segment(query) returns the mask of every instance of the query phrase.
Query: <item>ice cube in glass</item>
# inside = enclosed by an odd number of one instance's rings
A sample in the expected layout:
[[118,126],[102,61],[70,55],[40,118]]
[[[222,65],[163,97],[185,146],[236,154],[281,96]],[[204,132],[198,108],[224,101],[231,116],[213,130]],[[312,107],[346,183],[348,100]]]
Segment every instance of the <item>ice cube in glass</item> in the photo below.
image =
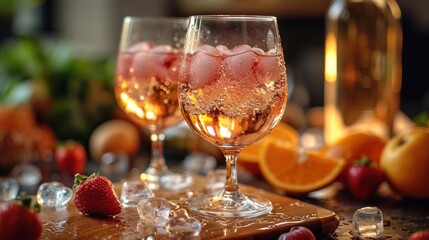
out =
[[354,213],[353,218],[353,229],[356,234],[360,237],[365,238],[375,238],[382,237],[384,233],[383,222],[383,216],[382,212],[379,208],[375,207],[365,207],[359,209]]

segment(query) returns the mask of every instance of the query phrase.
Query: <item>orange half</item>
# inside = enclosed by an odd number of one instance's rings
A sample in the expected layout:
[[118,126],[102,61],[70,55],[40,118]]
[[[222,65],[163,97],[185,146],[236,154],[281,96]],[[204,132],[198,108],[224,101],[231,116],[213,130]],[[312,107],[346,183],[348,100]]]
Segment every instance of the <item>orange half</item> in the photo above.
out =
[[291,143],[294,145],[298,145],[299,137],[297,130],[285,123],[280,122],[272,131],[272,132],[259,142],[255,143],[244,148],[241,152],[238,157],[238,167],[256,176],[262,176],[259,168],[259,162],[262,156],[262,151],[263,147],[267,142],[271,140]]
[[285,123],[280,122],[272,131],[272,132],[259,142],[250,145],[244,148],[240,153],[238,158],[242,161],[251,162],[259,162],[264,144],[272,139],[285,142],[290,142],[291,144],[298,145],[299,136],[298,132],[292,127]]
[[264,178],[274,187],[293,194],[306,194],[310,192],[318,190],[328,185],[334,181],[341,172],[345,164],[345,160],[330,157],[320,152],[314,151],[304,151],[290,144],[286,143],[271,141],[264,145],[263,156],[258,164]]

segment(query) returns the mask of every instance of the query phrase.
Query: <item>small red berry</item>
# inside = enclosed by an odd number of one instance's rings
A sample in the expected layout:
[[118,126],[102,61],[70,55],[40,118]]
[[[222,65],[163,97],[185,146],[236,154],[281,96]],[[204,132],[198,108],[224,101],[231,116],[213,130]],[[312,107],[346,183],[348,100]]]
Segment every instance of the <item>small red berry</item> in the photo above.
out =
[[72,176],[78,173],[81,174],[83,173],[86,163],[87,158],[85,148],[80,144],[76,142],[70,141],[64,144],[57,147],[55,154],[55,158],[57,166],[59,170]]
[[315,236],[314,235],[308,228],[302,226],[298,226],[290,229],[290,231],[279,236],[278,240],[316,240]]
[[427,231],[421,230],[416,232],[409,236],[408,240],[429,240],[429,231]]
[[384,180],[384,173],[379,169],[375,167],[375,163],[373,160],[366,158],[359,160],[355,161],[348,171],[347,180],[347,186],[350,193],[356,198],[363,201],[366,201],[373,197],[377,191],[379,186]]

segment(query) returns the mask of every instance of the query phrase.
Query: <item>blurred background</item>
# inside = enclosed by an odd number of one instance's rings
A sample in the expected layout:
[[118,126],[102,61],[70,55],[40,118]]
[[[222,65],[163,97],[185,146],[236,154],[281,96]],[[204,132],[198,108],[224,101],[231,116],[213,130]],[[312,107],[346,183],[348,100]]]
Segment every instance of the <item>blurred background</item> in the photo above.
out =
[[[127,119],[118,109],[113,94],[114,69],[123,16],[187,16],[197,14],[256,14],[277,16],[281,33],[291,90],[287,117],[290,124],[299,129],[305,128],[311,111],[323,105],[325,14],[331,1],[325,0],[180,0],[174,1],[162,0],[0,0],[0,130],[0,173],[5,175],[16,162],[17,158],[52,159],[52,152],[57,142],[72,139],[83,144],[89,152],[91,158],[95,158],[90,147],[91,136],[99,125],[113,119]],[[429,61],[425,60],[429,53],[429,14],[429,2],[425,0],[397,0],[401,9],[404,41],[403,50],[403,72],[401,98],[401,111],[412,119],[429,109]],[[183,157],[189,152],[192,144],[186,143],[182,146],[176,142],[175,147],[183,149]],[[315,125],[322,124],[323,116],[317,113],[310,122]],[[24,133],[20,135],[8,134],[10,128]],[[146,146],[149,140],[143,136],[138,144]],[[36,152],[27,157],[25,150],[30,148]]]

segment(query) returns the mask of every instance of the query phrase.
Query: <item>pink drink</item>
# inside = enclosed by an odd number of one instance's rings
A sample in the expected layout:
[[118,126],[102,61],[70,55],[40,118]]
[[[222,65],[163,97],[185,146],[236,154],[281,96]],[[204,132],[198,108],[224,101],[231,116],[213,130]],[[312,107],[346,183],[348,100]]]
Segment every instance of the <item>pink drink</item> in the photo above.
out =
[[182,119],[178,106],[178,83],[178,73],[181,56],[181,52],[174,49],[169,46],[163,45],[155,46],[149,43],[144,42],[134,46],[126,51],[121,52],[118,57],[115,84],[115,92],[117,101],[123,110],[136,121],[152,130],[160,131],[178,122]]
[[283,56],[279,54],[272,54],[266,53],[262,50],[245,45],[241,45],[230,50],[223,46],[212,47],[205,45],[197,49],[195,53],[186,55],[180,79],[180,94],[179,98],[185,120],[191,122],[190,126],[199,134],[213,143],[220,146],[246,146],[263,138],[279,122],[284,110],[287,97],[287,84]]

